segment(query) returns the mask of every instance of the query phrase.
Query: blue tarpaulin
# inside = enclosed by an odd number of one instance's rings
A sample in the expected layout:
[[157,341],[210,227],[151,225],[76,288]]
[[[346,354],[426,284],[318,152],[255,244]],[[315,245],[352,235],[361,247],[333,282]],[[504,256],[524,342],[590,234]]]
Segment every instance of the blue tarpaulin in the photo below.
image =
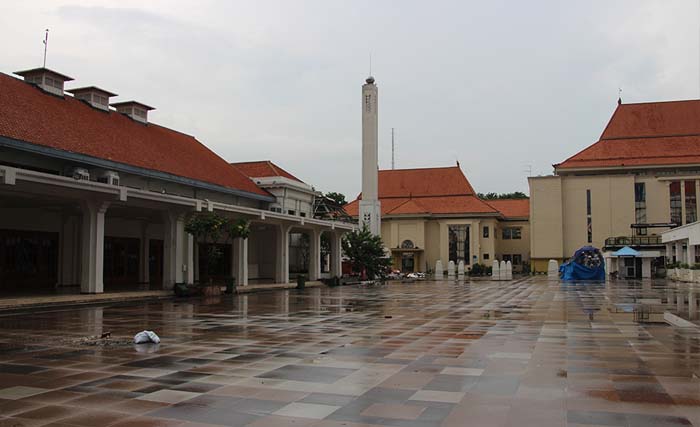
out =
[[605,281],[605,264],[601,254],[597,248],[590,246],[584,246],[575,252],[571,259],[561,265],[559,269],[560,277],[563,281],[574,281],[578,280],[601,281]]

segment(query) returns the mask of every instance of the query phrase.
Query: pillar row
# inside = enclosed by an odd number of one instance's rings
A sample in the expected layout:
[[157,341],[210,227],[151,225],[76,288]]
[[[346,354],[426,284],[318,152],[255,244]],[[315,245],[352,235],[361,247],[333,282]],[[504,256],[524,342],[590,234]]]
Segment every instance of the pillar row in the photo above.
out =
[[331,246],[330,267],[331,275],[335,277],[336,276],[342,276],[342,234],[336,231],[330,233],[330,242]]
[[191,267],[185,263],[189,260],[189,254],[186,254],[185,249],[186,245],[190,243],[184,230],[185,220],[185,214],[176,212],[166,212],[164,215],[165,236],[164,234],[164,266],[163,289],[172,289],[175,283],[182,283],[185,278],[184,273]]
[[321,275],[321,232],[315,229],[309,230],[310,246],[309,275],[309,280],[319,280]]
[[82,203],[82,235],[81,258],[81,293],[102,293],[104,290],[103,275],[104,253],[104,238],[105,214],[109,206],[109,202],[101,201],[87,200]]
[[234,271],[233,275],[234,275],[237,286],[248,286],[248,238],[235,238],[233,245],[233,249],[234,257],[232,266]]
[[278,226],[276,244],[277,242],[276,251],[276,275],[275,279],[277,283],[289,283],[289,232],[292,226],[288,225],[282,224]]

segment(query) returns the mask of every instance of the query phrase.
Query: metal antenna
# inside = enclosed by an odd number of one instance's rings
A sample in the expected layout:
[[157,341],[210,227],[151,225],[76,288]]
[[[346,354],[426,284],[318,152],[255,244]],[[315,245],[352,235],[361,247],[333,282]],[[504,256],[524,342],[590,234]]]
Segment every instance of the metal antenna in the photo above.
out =
[[372,56],[370,51],[369,58],[369,76],[372,76]]
[[44,48],[43,64],[43,68],[47,67],[46,66],[47,49],[48,45],[48,41],[49,29],[46,29],[45,34],[45,39],[43,40]]
[[391,141],[392,155],[391,166],[392,170],[395,169],[395,151],[394,132],[394,128],[392,128],[391,131],[392,131],[391,136],[392,137]]

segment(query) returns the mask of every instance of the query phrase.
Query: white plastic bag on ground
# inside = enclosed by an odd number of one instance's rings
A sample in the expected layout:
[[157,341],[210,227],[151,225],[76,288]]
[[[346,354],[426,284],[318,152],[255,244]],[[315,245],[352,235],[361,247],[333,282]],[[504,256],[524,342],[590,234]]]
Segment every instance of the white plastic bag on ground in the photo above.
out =
[[160,338],[156,333],[152,331],[145,330],[138,333],[134,336],[134,344],[153,343],[160,343]]

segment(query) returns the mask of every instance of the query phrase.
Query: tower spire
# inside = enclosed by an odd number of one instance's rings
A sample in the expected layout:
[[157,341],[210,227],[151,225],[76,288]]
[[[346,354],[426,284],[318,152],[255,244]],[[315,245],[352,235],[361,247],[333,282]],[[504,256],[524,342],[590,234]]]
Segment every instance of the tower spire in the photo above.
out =
[[370,74],[362,88],[362,197],[359,208],[360,218],[360,224],[367,227],[372,234],[379,236],[380,232],[381,210],[378,195],[378,89],[374,79]]

